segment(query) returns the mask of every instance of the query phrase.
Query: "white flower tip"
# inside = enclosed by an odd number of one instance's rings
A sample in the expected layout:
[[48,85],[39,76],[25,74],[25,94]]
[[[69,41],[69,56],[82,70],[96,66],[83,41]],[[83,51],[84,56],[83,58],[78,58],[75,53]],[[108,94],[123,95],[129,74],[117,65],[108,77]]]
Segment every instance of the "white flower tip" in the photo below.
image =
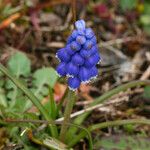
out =
[[90,78],[92,79],[93,80],[94,80],[99,76],[97,75]]
[[80,81],[82,82],[80,83],[87,84],[91,82],[90,79],[88,80],[84,81]]
[[71,91],[76,91],[78,89],[76,88],[72,88],[69,86],[68,86]]
[[67,74],[65,75],[68,77],[75,77],[73,75]]

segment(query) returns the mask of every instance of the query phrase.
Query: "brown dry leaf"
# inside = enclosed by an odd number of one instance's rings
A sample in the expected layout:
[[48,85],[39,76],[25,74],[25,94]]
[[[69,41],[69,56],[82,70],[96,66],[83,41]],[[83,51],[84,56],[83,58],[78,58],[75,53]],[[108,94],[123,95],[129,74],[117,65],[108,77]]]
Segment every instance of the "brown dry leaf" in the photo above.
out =
[[80,92],[81,96],[85,98],[85,99],[89,101],[93,101],[93,99],[89,94],[92,88],[92,86],[85,84],[81,84],[80,87]]
[[128,51],[129,54],[134,55],[137,51],[141,49],[141,43],[137,40],[133,40],[135,41],[130,41],[126,43],[126,44]]
[[7,141],[7,137],[6,130],[5,128],[0,128],[0,149],[4,147],[5,142]]
[[67,88],[67,86],[63,84],[57,83],[56,83],[54,87],[54,98],[56,102],[59,102],[63,96]]
[[40,10],[47,7],[50,7],[62,4],[70,4],[71,1],[69,0],[54,0],[52,1],[48,2],[50,1],[46,2],[45,2],[38,4],[35,8],[35,10]]
[[5,28],[9,26],[11,23],[21,17],[21,14],[20,13],[16,13],[12,15],[0,23],[0,30]]
[[50,27],[54,28],[54,27],[62,25],[62,21],[60,17],[54,13],[50,12],[52,13],[46,13],[42,12],[41,14],[40,12],[40,16],[39,23],[44,26],[47,25]]
[[[54,87],[54,100],[57,102],[59,102],[62,98],[67,88],[67,86],[63,84],[57,83],[56,83]],[[45,104],[49,101],[49,96],[46,96],[46,97],[42,99],[41,103],[44,105]],[[37,112],[38,111],[36,107],[35,106],[31,107],[28,111],[29,112]]]

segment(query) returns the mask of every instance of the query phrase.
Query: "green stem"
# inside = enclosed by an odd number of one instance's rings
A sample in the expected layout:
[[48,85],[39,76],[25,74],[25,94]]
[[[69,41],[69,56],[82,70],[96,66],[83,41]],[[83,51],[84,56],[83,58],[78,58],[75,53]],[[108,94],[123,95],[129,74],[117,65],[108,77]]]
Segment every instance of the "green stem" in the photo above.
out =
[[71,2],[72,8],[72,13],[73,21],[73,25],[76,21],[76,0],[72,0]]
[[73,91],[69,90],[68,93],[67,102],[64,114],[64,120],[61,127],[60,135],[60,139],[63,143],[65,141],[66,133],[68,126],[66,123],[68,123],[70,119],[70,115],[72,111],[75,100],[75,93]]
[[[109,98],[110,98],[114,95],[119,93],[119,92],[127,90],[129,88],[133,88],[137,86],[139,86],[150,85],[150,80],[139,80],[135,81],[132,81],[132,82],[121,85],[107,92],[101,96],[95,99],[93,103],[91,104],[90,105],[90,106],[94,106],[107,100],[109,100]],[[87,117],[91,112],[90,110],[89,112],[85,112],[85,113],[79,116],[74,120],[74,124],[78,124],[78,125],[82,124],[82,123]],[[73,127],[71,127],[68,132],[67,134],[68,140],[70,136],[74,136],[78,129],[77,129]]]
[[[0,71],[2,71],[15,85],[24,92],[24,93],[32,102],[43,115],[46,120],[52,121],[51,117],[50,119],[48,113],[42,105],[35,95],[24,86],[16,77],[12,76],[10,72],[0,63]],[[57,128],[55,124],[51,125],[50,126],[50,130],[53,137],[57,137],[58,135]]]
[[[55,121],[51,122],[46,120],[39,120],[25,119],[19,119],[15,120],[17,119],[13,119],[7,118],[9,119],[5,118],[7,119],[0,120],[0,124],[2,121],[2,124],[7,125],[7,123],[11,124],[9,123],[14,123],[18,125],[19,123],[23,124],[21,123],[26,123],[41,124],[51,124],[53,123],[58,125],[62,125],[62,124],[61,122],[57,122]],[[81,126],[74,124],[73,124],[69,122],[70,123],[66,123],[67,125],[72,126],[73,126],[80,129],[86,133],[89,141],[89,150],[93,150],[93,146],[92,139],[91,135],[88,129],[82,126]]]
[[[148,119],[130,119],[128,120],[124,120],[110,121],[96,124],[89,127],[88,130],[92,132],[93,131],[95,130],[109,127],[114,126],[124,125],[129,124],[145,124],[150,125],[150,120]],[[79,142],[79,141],[85,137],[86,137],[86,135],[85,131],[81,131],[80,134],[75,137],[70,141],[69,146],[70,147],[74,146],[75,144]]]

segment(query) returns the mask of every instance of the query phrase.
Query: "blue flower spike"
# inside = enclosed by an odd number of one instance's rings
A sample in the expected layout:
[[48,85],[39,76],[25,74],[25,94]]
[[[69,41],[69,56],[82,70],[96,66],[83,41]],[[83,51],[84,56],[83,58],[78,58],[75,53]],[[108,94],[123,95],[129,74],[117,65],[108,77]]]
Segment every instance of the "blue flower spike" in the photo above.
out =
[[75,26],[76,28],[68,38],[66,46],[58,51],[56,55],[60,62],[60,64],[58,65],[56,70],[59,76],[63,76],[61,77],[67,76],[69,89],[74,91],[79,88],[80,84],[83,83],[89,83],[90,81],[98,76],[98,70],[96,66],[99,62],[100,62],[101,58],[99,54],[99,50],[96,37],[92,29],[90,28],[86,28],[86,25],[84,20],[79,20],[75,22]]

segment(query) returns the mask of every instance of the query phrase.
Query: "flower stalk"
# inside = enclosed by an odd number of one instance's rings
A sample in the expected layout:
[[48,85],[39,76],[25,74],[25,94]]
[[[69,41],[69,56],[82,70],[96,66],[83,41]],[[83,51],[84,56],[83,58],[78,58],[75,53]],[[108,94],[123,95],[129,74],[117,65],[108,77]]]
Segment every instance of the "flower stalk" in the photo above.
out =
[[66,132],[68,128],[68,124],[66,123],[69,123],[70,119],[70,115],[72,111],[75,100],[75,92],[74,92],[70,90],[68,92],[67,102],[64,114],[64,120],[61,127],[60,135],[60,139],[63,143],[65,141],[66,133]]

